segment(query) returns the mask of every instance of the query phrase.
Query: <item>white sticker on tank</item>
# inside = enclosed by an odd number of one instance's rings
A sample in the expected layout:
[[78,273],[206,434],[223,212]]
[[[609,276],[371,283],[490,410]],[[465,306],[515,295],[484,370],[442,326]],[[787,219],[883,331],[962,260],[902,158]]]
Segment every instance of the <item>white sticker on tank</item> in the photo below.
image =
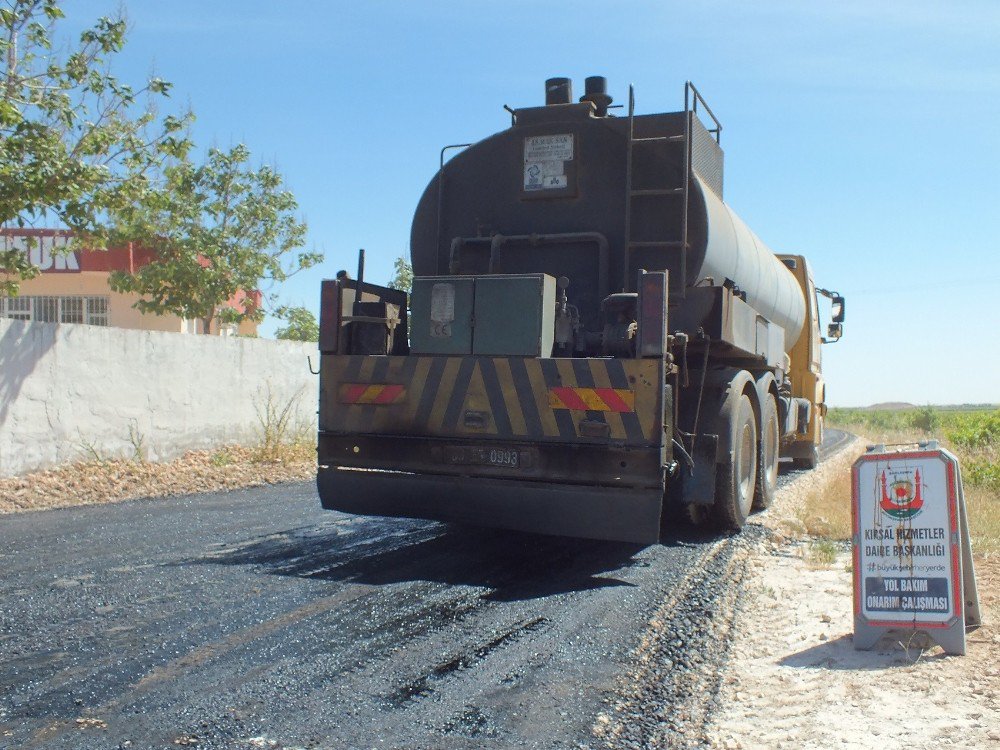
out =
[[561,134],[529,137],[525,138],[524,151],[524,163],[548,161],[571,161],[574,156],[574,135],[570,134]]
[[536,163],[540,168],[540,173],[542,177],[546,177],[561,176],[565,174],[565,170],[564,163],[560,161],[545,161]]
[[573,159],[573,134],[560,134],[556,135],[538,136],[525,138],[524,149],[524,191],[530,191],[553,189],[565,189],[568,185],[565,163]]
[[447,283],[437,283],[432,286],[431,297],[431,326],[430,335],[435,338],[452,337],[451,324],[455,318],[454,310],[455,306],[455,288],[453,284]]
[[537,162],[525,164],[524,175],[524,187],[525,191],[559,188],[566,188],[567,182],[563,162],[550,162]]
[[535,190],[566,188],[568,184],[563,161],[555,162],[537,162],[525,164],[524,177],[524,190],[528,191]]

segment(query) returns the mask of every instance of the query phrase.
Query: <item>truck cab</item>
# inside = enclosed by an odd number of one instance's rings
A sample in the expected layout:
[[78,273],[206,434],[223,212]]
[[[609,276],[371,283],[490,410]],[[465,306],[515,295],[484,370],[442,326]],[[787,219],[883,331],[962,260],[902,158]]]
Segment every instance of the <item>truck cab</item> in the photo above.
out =
[[[825,401],[826,387],[822,369],[822,345],[840,340],[845,309],[844,298],[836,293],[817,288],[807,259],[801,255],[778,254],[778,258],[784,263],[798,281],[807,304],[806,321],[799,339],[789,353],[788,373],[791,396],[809,404],[808,414],[804,426],[791,432],[783,442],[780,455],[792,459],[797,468],[814,468],[818,462],[818,448],[823,439],[823,423],[828,408]],[[832,306],[827,336],[822,335],[819,296],[830,298]]]

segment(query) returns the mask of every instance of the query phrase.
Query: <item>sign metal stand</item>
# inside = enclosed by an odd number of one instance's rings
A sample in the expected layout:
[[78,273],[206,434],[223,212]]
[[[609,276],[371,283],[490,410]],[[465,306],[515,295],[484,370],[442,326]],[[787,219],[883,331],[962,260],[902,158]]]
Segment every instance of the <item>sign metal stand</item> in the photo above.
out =
[[855,649],[868,650],[890,632],[922,632],[940,645],[948,654],[966,654],[966,630],[980,626],[981,618],[959,462],[955,456],[931,441],[913,450],[889,450],[883,445],[872,446],[852,467],[852,491]]

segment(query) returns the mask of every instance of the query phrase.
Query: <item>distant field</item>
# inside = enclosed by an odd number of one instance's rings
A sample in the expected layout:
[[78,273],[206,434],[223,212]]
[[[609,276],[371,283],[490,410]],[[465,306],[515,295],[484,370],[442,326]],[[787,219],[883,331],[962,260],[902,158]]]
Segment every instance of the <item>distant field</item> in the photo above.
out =
[[[831,408],[826,418],[826,424],[854,432],[870,440],[888,445],[919,442],[934,438],[959,458],[961,467],[974,546],[981,553],[1000,553],[1000,410],[994,406],[938,407],[926,406],[906,408]],[[843,524],[837,524],[836,533],[826,534],[836,539],[844,535]]]

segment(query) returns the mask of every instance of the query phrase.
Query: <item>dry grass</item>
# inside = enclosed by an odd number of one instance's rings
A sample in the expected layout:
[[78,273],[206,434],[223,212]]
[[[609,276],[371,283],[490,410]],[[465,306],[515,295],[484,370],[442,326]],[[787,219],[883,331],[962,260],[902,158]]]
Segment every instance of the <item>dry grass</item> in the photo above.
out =
[[289,399],[280,399],[275,394],[269,381],[258,390],[253,399],[253,404],[258,423],[257,428],[258,445],[256,447],[256,460],[261,462],[295,460],[306,445],[315,448],[315,427],[300,417],[299,409],[302,393],[302,388]]
[[134,423],[129,425],[128,436],[133,454],[126,458],[105,456],[81,434],[80,445],[86,460],[65,466],[0,480],[0,513],[105,503],[135,498],[158,497],[224,490],[313,478],[316,470],[316,426],[300,417],[301,390],[286,400],[276,397],[270,383],[266,382],[258,391],[253,401],[258,423],[257,443],[252,446],[231,445],[216,449],[191,451],[173,461],[161,463],[146,462],[146,438]]
[[[848,472],[838,475],[823,487],[806,492],[803,504],[795,514],[798,525],[811,537],[822,540],[841,541],[850,541],[852,527],[851,510],[851,480]],[[984,488],[965,486],[965,495],[973,549],[976,554],[1000,554],[1000,494]]]
[[92,460],[11,478],[0,479],[0,514],[13,512],[105,503],[143,497],[158,497],[224,490],[314,478],[316,469],[315,442],[309,441],[282,445],[274,449],[270,458],[262,458],[259,447],[229,446],[220,449],[192,451],[173,461],[156,463],[125,459]]
[[810,537],[823,540],[836,541],[846,541],[850,539],[852,527],[851,510],[851,479],[849,473],[838,473],[835,477],[820,487],[806,491],[803,504],[796,511],[796,520]]
[[[851,482],[849,472],[843,472],[821,487],[807,491],[802,505],[795,514],[795,520],[808,535],[820,540],[847,541],[851,535]],[[978,556],[1000,554],[1000,492],[991,485],[972,485],[967,480],[964,487],[973,551]],[[862,437],[863,443],[903,444],[927,439],[925,434],[911,429],[883,430]],[[969,451],[945,443],[945,447],[957,454],[965,471],[976,461],[993,454],[983,450]]]
[[966,505],[969,517],[970,533],[974,552],[978,555],[995,555],[1000,553],[1000,493],[980,487],[971,487],[965,486]]

